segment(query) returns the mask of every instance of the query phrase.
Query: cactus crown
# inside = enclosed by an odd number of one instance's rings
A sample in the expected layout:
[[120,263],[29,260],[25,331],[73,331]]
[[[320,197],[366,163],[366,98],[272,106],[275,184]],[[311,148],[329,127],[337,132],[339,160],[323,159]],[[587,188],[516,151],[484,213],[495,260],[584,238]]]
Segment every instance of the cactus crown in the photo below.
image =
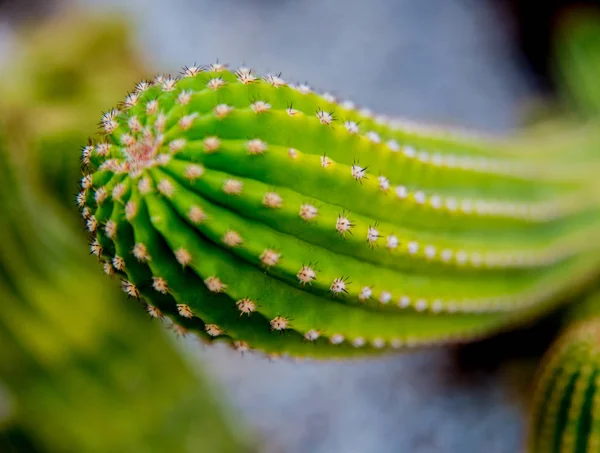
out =
[[82,148],[84,174],[77,200],[93,238],[91,249],[104,263],[105,272],[122,276],[124,290],[132,297],[143,299],[153,317],[171,316],[183,331],[194,330],[206,338],[230,342],[239,350],[258,349],[277,354],[342,357],[396,348],[470,340],[529,319],[550,309],[561,297],[589,279],[599,269],[598,242],[589,240],[600,223],[598,181],[594,178],[600,164],[592,149],[599,139],[593,128],[556,134],[548,140],[502,140],[389,120],[326,94],[315,94],[307,85],[290,85],[274,74],[259,77],[245,67],[232,72],[220,63],[204,67],[185,67],[181,77],[159,76],[153,82],[141,81],[120,106],[103,114],[101,139]]

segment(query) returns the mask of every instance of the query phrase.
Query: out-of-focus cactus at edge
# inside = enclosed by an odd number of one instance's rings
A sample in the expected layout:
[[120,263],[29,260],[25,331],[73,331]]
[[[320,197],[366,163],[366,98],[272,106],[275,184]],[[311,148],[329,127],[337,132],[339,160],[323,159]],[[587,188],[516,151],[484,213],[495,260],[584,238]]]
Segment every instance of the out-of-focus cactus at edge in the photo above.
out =
[[[530,419],[528,448],[531,453],[590,453],[600,451],[600,342],[600,292],[596,292],[581,303],[575,304],[567,313],[564,332],[547,353],[537,375]],[[567,17],[557,43],[557,53],[560,57],[560,74],[568,92],[583,114],[592,118],[600,112],[600,90],[598,83],[600,72],[600,14],[588,11],[574,13]]]
[[35,195],[39,188],[28,178],[26,169],[6,166],[10,157],[4,149],[1,155],[3,178],[0,202],[8,216],[2,216],[0,230],[3,240],[0,258],[0,291],[3,309],[0,318],[0,377],[11,391],[17,404],[16,418],[25,429],[50,447],[49,451],[65,452],[122,451],[134,452],[207,451],[244,451],[227,429],[219,408],[211,398],[209,389],[187,366],[153,324],[110,291],[103,289],[103,283],[92,277],[95,273],[94,267],[84,265],[83,247],[77,245],[78,231],[71,231],[58,209],[52,210],[49,201]]
[[583,303],[574,307],[571,314],[571,321],[565,331],[548,352],[537,378],[531,415],[529,448],[532,453],[559,453],[596,452],[600,450],[600,292],[591,297]]
[[[80,128],[95,127],[94,110],[111,103],[111,90],[140,75],[135,55],[125,50],[129,41],[117,21],[91,21],[79,16],[35,31],[39,38],[31,38],[23,54],[40,58],[11,65],[11,76],[29,77],[18,81],[18,96],[13,96],[6,76],[2,81],[2,106],[0,110],[0,200],[3,214],[0,218],[0,345],[0,380],[10,393],[14,407],[4,433],[0,425],[1,446],[8,451],[31,451],[30,441],[44,452],[244,452],[249,438],[243,428],[223,414],[221,399],[210,396],[213,388],[180,357],[158,326],[152,323],[112,285],[106,285],[92,260],[86,259],[85,236],[78,230],[67,204],[73,190],[65,181],[75,178],[79,170],[72,141],[86,133]],[[113,39],[107,51],[105,39]]]
[[131,81],[144,76],[147,70],[140,54],[133,45],[129,33],[130,25],[122,18],[111,15],[103,15],[95,18],[81,14],[62,14],[45,21],[43,25],[33,23],[18,34],[10,60],[0,71],[2,79],[0,113],[10,122],[9,126],[18,131],[29,141],[27,158],[32,160],[32,171],[43,171],[43,178],[47,185],[47,189],[56,191],[57,198],[66,202],[71,200],[74,186],[67,176],[80,173],[78,162],[69,151],[78,148],[97,124],[98,112],[120,99],[123,93],[131,87]]
[[42,453],[45,452],[33,443],[31,437],[18,426],[10,425],[2,425],[0,428],[0,450],[4,453],[21,453],[25,452],[30,453]]
[[290,85],[274,74],[260,77],[245,67],[232,72],[220,63],[205,67],[186,67],[179,79],[161,75],[149,83],[143,82],[116,108],[103,114],[101,138],[83,149],[84,174],[77,200],[93,239],[90,250],[102,260],[108,274],[118,274],[128,295],[147,300],[151,314],[169,314],[175,322],[231,344],[240,350],[253,349],[298,356],[343,357],[405,347],[467,341],[497,332],[544,314],[599,273],[600,245],[596,239],[600,226],[599,131],[596,123],[546,134],[501,139],[412,125],[387,119],[301,85]]
[[600,114],[600,83],[598,79],[600,72],[600,8],[575,10],[563,18],[556,41],[556,68],[559,79],[564,88],[564,92],[569,94],[578,111],[588,116],[596,116]]

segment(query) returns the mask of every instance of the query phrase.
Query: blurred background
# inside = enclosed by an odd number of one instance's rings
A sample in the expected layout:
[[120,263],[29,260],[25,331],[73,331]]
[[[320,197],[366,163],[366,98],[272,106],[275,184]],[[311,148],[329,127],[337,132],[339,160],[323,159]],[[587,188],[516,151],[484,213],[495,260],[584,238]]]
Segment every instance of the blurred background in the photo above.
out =
[[[428,351],[347,363],[298,363],[238,354],[221,347],[206,346],[193,337],[178,338],[158,323],[148,323],[145,312],[116,292],[119,282],[107,279],[86,251],[85,235],[72,202],[79,177],[78,155],[102,114],[131,89],[139,78],[160,72],[177,73],[184,64],[220,62],[250,66],[259,73],[282,71],[285,80],[304,82],[382,113],[505,134],[553,108],[557,96],[552,67],[552,36],[561,16],[575,2],[561,1],[533,2],[513,0],[144,0],[0,0],[0,171],[10,174],[0,185],[2,246],[0,257],[0,311],[8,311],[0,325],[0,405],[0,451],[124,451],[251,451],[293,453],[479,452],[508,453],[520,451],[525,433],[528,385],[538,357],[552,338],[553,319],[531,331],[515,333],[462,349]],[[76,323],[82,332],[53,347],[54,337]],[[147,431],[158,430],[167,447],[141,429],[140,413],[157,414],[144,420]],[[122,431],[138,427],[135,449]],[[168,427],[174,413],[190,426]],[[169,393],[178,378],[184,395]],[[118,376],[128,362],[126,384]],[[31,315],[42,306],[44,316]],[[103,433],[91,441],[92,431]]]

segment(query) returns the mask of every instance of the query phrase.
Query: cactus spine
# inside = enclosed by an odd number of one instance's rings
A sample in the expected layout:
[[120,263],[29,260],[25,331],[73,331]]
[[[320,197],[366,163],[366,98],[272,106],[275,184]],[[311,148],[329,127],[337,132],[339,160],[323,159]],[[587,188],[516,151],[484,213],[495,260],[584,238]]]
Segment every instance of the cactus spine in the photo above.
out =
[[426,128],[389,120],[312,91],[306,85],[289,85],[273,74],[260,78],[244,67],[234,72],[217,63],[205,68],[185,68],[181,78],[159,76],[152,82],[141,82],[121,106],[103,115],[101,139],[83,149],[84,174],[77,200],[93,239],[92,252],[105,262],[107,272],[120,274],[126,293],[146,301],[152,312],[169,314],[185,328],[230,343],[242,350],[249,348],[300,356],[348,356],[395,348],[472,340],[538,316],[597,273],[600,262],[597,241],[591,241],[600,223],[596,148],[599,134],[591,128],[554,134],[546,140],[523,137],[510,141]]

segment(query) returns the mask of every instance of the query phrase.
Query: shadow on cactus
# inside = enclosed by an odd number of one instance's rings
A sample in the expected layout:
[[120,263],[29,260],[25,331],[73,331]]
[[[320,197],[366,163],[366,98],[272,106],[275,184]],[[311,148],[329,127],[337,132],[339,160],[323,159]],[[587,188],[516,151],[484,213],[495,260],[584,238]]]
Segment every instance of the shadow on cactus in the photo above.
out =
[[144,300],[151,315],[171,317],[175,323],[202,336],[228,342],[241,351],[252,349],[293,356],[348,357],[401,348],[470,341],[529,321],[547,312],[598,274],[600,261],[597,231],[600,226],[598,131],[592,126],[569,126],[549,134],[501,139],[415,125],[385,118],[325,94],[315,94],[308,86],[287,84],[277,75],[258,76],[245,67],[233,72],[218,63],[205,67],[186,67],[180,78],[162,77],[140,83],[119,107],[104,114],[100,139],[83,148],[84,175],[77,201],[93,239],[90,250],[102,260],[107,274],[118,274],[128,295]]

